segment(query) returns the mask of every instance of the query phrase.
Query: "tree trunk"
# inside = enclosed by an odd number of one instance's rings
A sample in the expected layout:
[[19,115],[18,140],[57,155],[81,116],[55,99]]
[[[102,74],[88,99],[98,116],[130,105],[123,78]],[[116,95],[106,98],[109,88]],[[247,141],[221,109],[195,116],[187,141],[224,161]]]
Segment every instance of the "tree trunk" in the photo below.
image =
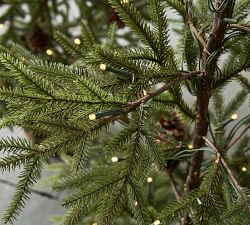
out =
[[[214,14],[213,25],[208,39],[206,45],[206,49],[203,49],[200,60],[200,67],[202,72],[200,76],[201,87],[196,99],[196,111],[197,115],[196,117],[193,135],[193,148],[200,148],[204,145],[204,141],[202,137],[207,135],[208,127],[208,110],[209,102],[211,94],[211,82],[210,77],[212,77],[215,71],[217,64],[218,58],[222,51],[222,47],[225,31],[226,31],[227,23],[222,20],[225,18],[231,18],[233,9],[234,1],[229,1],[229,4],[223,12],[215,12]],[[192,156],[191,161],[189,168],[185,186],[185,190],[188,191],[195,189],[199,187],[201,182],[200,177],[200,172],[201,164],[203,160],[203,152],[198,152]],[[219,52],[213,58],[209,65],[207,64],[207,60],[216,49]],[[184,224],[188,225],[191,223],[187,217]],[[221,5],[222,0],[218,0],[216,4]]]

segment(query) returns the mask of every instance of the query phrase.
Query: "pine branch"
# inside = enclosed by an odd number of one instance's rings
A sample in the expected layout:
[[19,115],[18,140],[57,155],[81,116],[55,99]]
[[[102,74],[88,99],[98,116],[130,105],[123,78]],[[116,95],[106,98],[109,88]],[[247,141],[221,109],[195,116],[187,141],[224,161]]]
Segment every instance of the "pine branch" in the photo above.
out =
[[30,187],[40,176],[41,168],[41,163],[40,159],[37,157],[28,162],[27,162],[22,173],[19,178],[20,178],[16,188],[16,191],[14,196],[3,218],[3,223],[6,224],[10,222],[12,223],[14,219],[18,216],[25,204],[25,200],[28,199],[31,192]]
[[148,206],[147,202],[143,194],[143,188],[138,185],[137,181],[130,179],[129,182],[129,188],[131,192],[130,195],[132,196],[133,200],[131,203],[133,211],[137,220],[138,225],[150,224],[150,219],[149,215],[150,215],[147,205]]
[[85,56],[83,52],[78,47],[78,46],[73,43],[72,42],[71,40],[62,33],[59,31],[55,31],[54,34],[55,39],[65,48],[65,50],[73,56],[82,58],[82,57],[84,58]]
[[175,84],[176,84],[183,80],[187,79],[200,73],[200,71],[192,71],[194,72],[186,73],[181,74],[182,77],[181,77],[175,81],[173,81],[163,85],[162,87],[153,92],[150,92],[146,95],[140,99],[134,102],[128,103],[127,106],[129,110],[129,111],[135,108],[141,104],[142,103],[144,103],[148,101],[152,98],[157,96],[167,90]]
[[109,0],[110,3],[113,8],[117,11],[119,15],[126,24],[130,26],[130,27],[134,32],[134,33],[138,35],[142,42],[149,46],[156,52],[158,51],[157,47],[157,43],[150,28],[146,22],[145,19],[140,12],[136,9],[134,5],[130,3],[126,4],[124,4],[118,0]]
[[0,141],[0,148],[3,154],[7,152],[8,154],[12,153],[13,154],[25,152],[27,151],[28,152],[32,151],[32,147],[30,142],[29,141],[25,139],[19,138],[8,137],[7,139],[2,138]]

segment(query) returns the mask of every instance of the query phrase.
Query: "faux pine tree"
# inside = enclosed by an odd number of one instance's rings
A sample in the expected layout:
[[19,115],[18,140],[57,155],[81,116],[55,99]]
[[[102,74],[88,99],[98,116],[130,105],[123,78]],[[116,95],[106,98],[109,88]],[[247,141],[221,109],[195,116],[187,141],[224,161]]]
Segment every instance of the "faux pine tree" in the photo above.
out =
[[[250,224],[249,143],[250,114],[248,110],[240,119],[235,113],[249,96],[250,85],[248,79],[241,73],[250,69],[250,31],[247,18],[250,5],[250,0],[185,1],[181,0],[147,0],[148,13],[141,13],[131,1],[109,0],[111,5],[123,22],[138,37],[138,44],[130,47],[120,47],[117,43],[115,24],[110,26],[105,41],[96,37],[85,20],[81,23],[83,32],[77,44],[58,31],[54,32],[55,39],[77,60],[75,64],[69,65],[43,60],[23,49],[16,54],[2,47],[0,61],[9,71],[8,75],[19,83],[16,89],[5,88],[0,90],[1,99],[8,105],[8,116],[1,122],[1,126],[17,125],[26,128],[42,131],[48,137],[39,144],[32,145],[26,140],[9,138],[1,140],[0,145],[5,154],[0,163],[1,171],[11,170],[23,165],[23,170],[16,188],[16,192],[3,218],[3,223],[13,222],[24,207],[32,186],[39,178],[44,164],[53,156],[61,154],[65,162],[54,166],[60,169],[53,179],[53,188],[58,191],[68,190],[70,194],[64,199],[63,204],[69,211],[57,220],[57,224],[139,224],[143,225],[172,224],[231,224],[246,225]],[[223,88],[232,81],[240,83],[240,90],[229,103],[225,103]],[[180,40],[178,52],[171,46],[169,28],[171,21],[180,24],[175,30]],[[184,88],[195,97],[195,105],[187,104],[183,94]],[[171,7],[178,15],[179,21],[167,18],[167,11]],[[108,135],[114,126],[120,129],[112,137]]]

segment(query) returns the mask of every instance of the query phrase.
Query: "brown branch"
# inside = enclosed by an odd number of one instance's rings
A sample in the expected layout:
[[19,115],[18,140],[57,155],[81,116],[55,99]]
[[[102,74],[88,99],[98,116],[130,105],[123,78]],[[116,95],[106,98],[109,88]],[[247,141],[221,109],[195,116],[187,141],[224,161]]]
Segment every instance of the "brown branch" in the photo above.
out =
[[188,73],[180,73],[181,77],[179,77],[174,80],[174,79],[168,83],[164,84],[164,85],[155,91],[153,92],[149,92],[143,97],[134,102],[131,102],[127,103],[127,111],[130,111],[141,104],[146,102],[162,93],[168,89],[172,86],[182,81],[201,73],[200,71],[192,71]]
[[217,155],[219,160],[228,174],[231,179],[233,183],[239,192],[241,190],[241,186],[240,185],[233,174],[232,170],[230,168],[226,162],[224,158],[217,147],[216,147],[214,143],[213,143],[208,139],[205,137],[202,138],[206,141],[206,142],[214,151]]
[[193,23],[192,19],[188,17],[188,22],[187,22],[190,28],[190,29],[194,34],[196,38],[199,42],[203,48],[203,51],[208,52],[206,53],[210,54],[207,49],[206,42],[201,35],[201,34],[197,29]]
[[248,130],[249,128],[250,130],[250,124],[247,125],[249,126],[246,126],[244,130],[240,133],[240,135],[231,142],[227,147],[227,149],[229,149],[240,140],[240,139]]
[[176,182],[174,179],[174,178],[171,172],[169,172],[171,173],[167,172],[169,176],[169,179],[171,187],[176,199],[177,199],[178,202],[180,199],[180,195],[177,189]]
[[250,33],[250,27],[244,26],[246,25],[236,24],[230,24],[229,27],[231,28],[235,28],[246,32]]
[[[208,145],[213,149],[217,156],[218,164],[220,161],[222,165],[225,170],[233,183],[239,193],[241,192],[242,188],[241,186],[235,177],[232,171],[228,165],[220,151],[215,145],[214,143],[205,137],[203,137],[203,138]],[[247,206],[249,211],[250,211],[250,206],[247,202],[249,201],[247,197],[244,194],[243,197],[246,201]]]
[[[179,192],[177,188],[176,182],[172,174],[172,173],[167,171],[168,174],[171,187],[172,190],[174,194],[177,201],[179,202],[181,198]],[[185,224],[185,219],[183,216],[181,219],[181,224]]]
[[203,47],[203,50],[206,51],[207,51],[206,44],[205,40],[203,38],[200,34],[200,33],[196,28],[191,20],[189,21],[188,21],[190,28],[190,29],[195,35],[197,39]]
[[[201,74],[200,79],[201,87],[196,99],[196,116],[193,135],[193,144],[194,148],[201,148],[206,143],[202,137],[207,135],[208,127],[208,117],[207,119],[208,111],[208,107],[211,95],[211,79],[217,66],[218,58],[220,54],[215,55],[208,65],[207,63],[211,53],[221,48],[225,33],[227,25],[224,21],[224,18],[231,18],[230,12],[231,12],[233,6],[229,6],[222,12],[214,12],[213,24],[206,45],[207,51],[203,51],[200,58],[200,65],[201,71],[205,71]],[[196,152],[191,158],[188,173],[186,180],[185,189],[189,191],[199,187],[201,182],[200,177],[200,170],[203,159],[203,152]],[[218,0],[218,4],[222,4],[222,0]],[[187,222],[184,224],[188,225],[191,224]]]
[[[207,45],[206,42],[201,35],[201,31],[200,33],[194,24],[193,21],[192,17],[193,18],[191,9],[191,5],[189,5],[188,10],[185,14],[187,24],[189,25],[190,29],[193,33],[200,44],[203,48],[203,51],[208,52],[206,53],[210,54],[207,49]],[[190,1],[189,4],[192,4],[192,1]]]
[[[224,158],[220,151],[215,145],[215,144],[210,141],[210,140],[205,137],[203,137],[203,138],[210,147],[214,150],[217,155],[218,160],[220,160],[217,162],[221,162],[222,165],[229,176],[234,185],[239,193],[241,193],[242,188],[233,174],[232,170],[230,168]],[[249,211],[250,211],[250,206],[248,202],[249,202],[248,197],[247,198],[244,194],[243,197],[246,201],[247,206]]]

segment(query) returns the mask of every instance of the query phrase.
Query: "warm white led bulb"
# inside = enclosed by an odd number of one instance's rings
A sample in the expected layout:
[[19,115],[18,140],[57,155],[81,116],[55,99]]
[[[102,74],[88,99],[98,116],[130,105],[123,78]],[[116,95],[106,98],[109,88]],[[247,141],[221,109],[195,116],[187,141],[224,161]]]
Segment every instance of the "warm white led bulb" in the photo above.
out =
[[232,116],[231,114],[231,119],[234,120],[238,119],[238,115],[237,114],[233,114]]
[[148,183],[152,183],[153,179],[152,177],[148,177],[147,180]]
[[136,207],[138,204],[138,202],[136,200],[134,204]]
[[76,45],[80,45],[81,44],[81,40],[79,38],[75,38],[74,41],[74,42]]
[[145,90],[143,90],[143,95],[146,96],[147,96],[147,91]]
[[114,155],[111,159],[111,161],[115,163],[116,162],[118,162],[119,158],[115,156]]
[[121,2],[120,0],[121,4],[128,4],[129,2],[129,0],[121,0]]
[[186,145],[188,146],[188,149],[193,149],[193,145],[191,144]]
[[92,113],[94,114],[90,114],[89,116],[89,120],[94,121],[92,120],[96,120],[96,114]]
[[2,23],[0,23],[0,29],[4,29],[5,25]]
[[52,56],[54,53],[52,49],[48,49],[47,48],[46,53],[48,56]]
[[93,223],[93,225],[97,225],[97,223]]
[[200,199],[198,198],[197,197],[197,201],[199,205],[202,205],[202,203]]
[[155,220],[153,224],[156,225],[160,225],[160,220],[156,220],[156,222]]
[[247,170],[247,168],[245,167],[243,167],[241,168],[242,172],[246,172]]
[[100,64],[100,69],[103,71],[105,71],[107,67],[106,64]]

